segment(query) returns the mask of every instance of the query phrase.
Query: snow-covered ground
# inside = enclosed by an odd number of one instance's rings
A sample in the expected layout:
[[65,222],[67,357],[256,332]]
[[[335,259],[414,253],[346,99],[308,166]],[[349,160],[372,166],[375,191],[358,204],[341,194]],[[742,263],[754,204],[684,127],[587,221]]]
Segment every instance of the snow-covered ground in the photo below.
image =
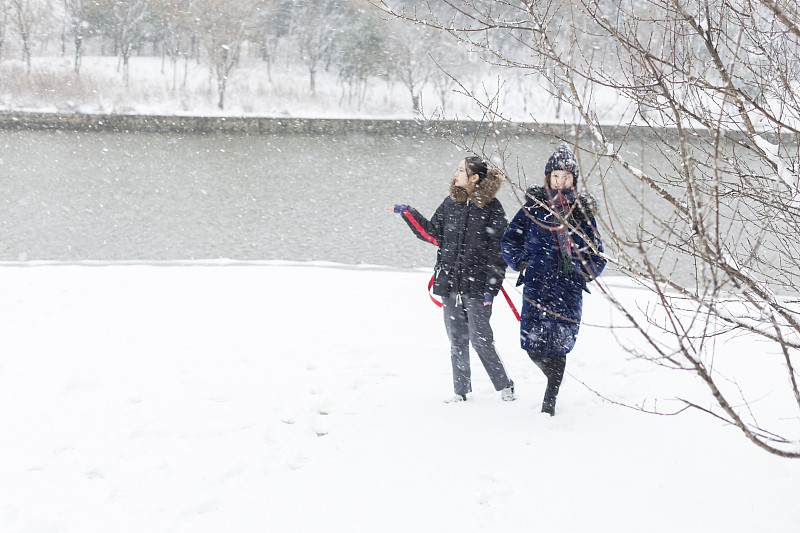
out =
[[[774,533],[796,532],[800,521],[800,462],[777,458],[757,449],[732,428],[696,411],[669,418],[647,415],[604,401],[581,382],[618,401],[631,402],[682,394],[694,385],[676,373],[631,358],[616,343],[629,337],[629,330],[600,327],[623,323],[596,291],[585,299],[585,324],[569,363],[555,418],[538,413],[545,379],[517,346],[517,323],[501,299],[492,317],[497,343],[518,391],[518,402],[502,403],[478,362],[473,360],[473,393],[464,405],[441,402],[452,393],[448,349],[440,313],[425,293],[428,271],[273,262],[242,264],[148,264],[0,266],[0,472],[0,532],[216,533],[281,532],[484,532],[488,531]],[[632,310],[650,296],[618,278],[605,280]],[[727,345],[724,354],[747,354],[750,347],[742,341]]]

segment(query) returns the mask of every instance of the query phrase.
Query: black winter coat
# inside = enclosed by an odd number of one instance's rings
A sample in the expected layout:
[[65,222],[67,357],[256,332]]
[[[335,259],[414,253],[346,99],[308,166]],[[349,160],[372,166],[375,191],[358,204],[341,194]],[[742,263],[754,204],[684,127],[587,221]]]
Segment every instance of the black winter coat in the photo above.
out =
[[500,240],[508,223],[501,202],[494,197],[502,183],[502,175],[490,172],[479,187],[468,199],[463,189],[451,188],[451,193],[436,210],[432,218],[428,220],[412,207],[408,207],[402,214],[406,222],[417,237],[438,246],[433,293],[442,297],[454,294],[483,299],[486,292],[496,297],[501,287],[507,266],[501,254]]

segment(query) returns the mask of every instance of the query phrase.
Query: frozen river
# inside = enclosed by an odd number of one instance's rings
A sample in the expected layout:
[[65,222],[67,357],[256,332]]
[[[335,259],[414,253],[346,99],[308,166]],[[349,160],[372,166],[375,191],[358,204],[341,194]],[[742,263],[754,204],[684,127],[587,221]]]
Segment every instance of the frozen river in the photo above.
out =
[[[436,250],[415,240],[400,219],[382,209],[393,203],[409,203],[429,215],[447,194],[448,184],[459,159],[466,155],[448,141],[434,135],[394,136],[371,134],[261,135],[132,133],[48,131],[0,131],[0,193],[4,212],[1,218],[0,261],[156,260],[227,259],[246,260],[314,260],[407,267],[431,266]],[[528,136],[516,139],[515,156],[536,171],[527,181],[540,183],[543,164],[554,144],[550,139]],[[510,217],[518,206],[509,186],[504,186],[500,197]]]

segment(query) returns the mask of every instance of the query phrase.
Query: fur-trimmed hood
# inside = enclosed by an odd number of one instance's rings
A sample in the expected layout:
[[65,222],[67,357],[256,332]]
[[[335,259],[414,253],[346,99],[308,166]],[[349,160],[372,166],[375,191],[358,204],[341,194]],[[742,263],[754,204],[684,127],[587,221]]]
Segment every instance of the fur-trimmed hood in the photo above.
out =
[[[469,198],[477,207],[482,208],[494,199],[505,181],[502,174],[498,169],[488,169],[486,178],[478,183]],[[456,202],[466,202],[468,198],[466,189],[456,186],[452,181],[451,184],[449,194],[452,200]]]
[[[577,220],[587,219],[588,216],[595,216],[597,209],[597,201],[593,195],[585,193],[581,193],[577,196],[577,200],[574,207],[571,211],[571,216]],[[525,206],[534,210],[548,211],[545,186],[530,186],[526,192],[526,201]]]

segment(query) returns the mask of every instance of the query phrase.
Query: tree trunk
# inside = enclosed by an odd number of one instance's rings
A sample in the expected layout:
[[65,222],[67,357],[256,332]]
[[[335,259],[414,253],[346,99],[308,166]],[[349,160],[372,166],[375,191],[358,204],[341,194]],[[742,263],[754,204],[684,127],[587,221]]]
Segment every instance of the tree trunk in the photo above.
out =
[[124,84],[126,88],[129,87],[129,56],[130,55],[126,54],[123,57],[123,74]]
[[219,111],[224,109],[224,100],[226,81],[224,77],[218,84],[219,99],[218,100],[218,107]]
[[23,37],[23,59],[26,65],[26,72],[29,74],[31,70],[31,55],[29,41],[27,37]]
[[80,70],[82,55],[82,35],[76,36],[74,41],[75,49],[75,53],[74,58],[75,62],[74,64],[74,68],[76,75],[80,76]]

